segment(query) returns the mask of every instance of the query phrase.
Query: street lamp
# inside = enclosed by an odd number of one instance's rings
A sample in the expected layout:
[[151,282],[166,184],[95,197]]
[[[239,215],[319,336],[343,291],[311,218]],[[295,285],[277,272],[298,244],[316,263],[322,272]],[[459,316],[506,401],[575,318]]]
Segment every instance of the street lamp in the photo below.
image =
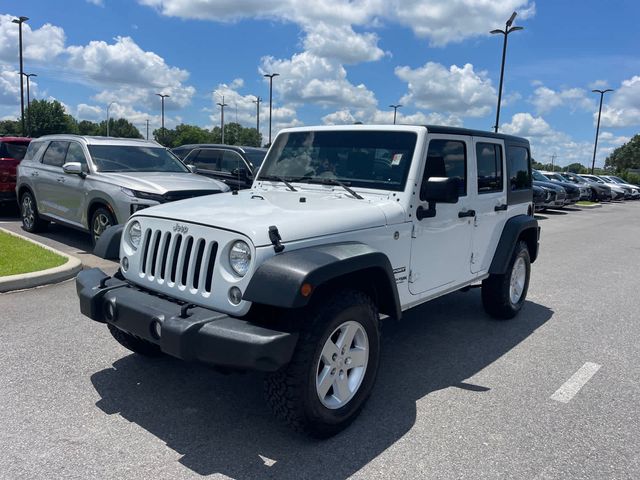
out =
[[115,103],[115,101],[113,101],[108,104],[106,112],[106,136],[109,137],[109,123],[110,119],[109,112],[111,105]]
[[19,28],[19,63],[20,83],[21,105],[21,120],[22,134],[25,135],[24,101],[24,97],[23,74],[24,76],[23,67],[22,30],[22,24],[30,19],[25,16],[19,16],[21,17],[12,20],[12,23],[18,24]]
[[260,133],[259,129],[260,125],[260,104],[262,100],[261,97],[257,96],[255,101],[254,99],[253,101],[256,105],[256,113],[257,119],[256,128],[258,136],[258,141],[260,141]]
[[269,74],[264,74],[264,77],[268,77],[270,82],[269,99],[269,135],[268,140],[269,146],[271,145],[271,141],[272,137],[271,138],[272,130],[272,92],[273,78],[280,75],[277,73],[273,73]]
[[397,109],[403,106],[404,105],[398,104],[391,104],[393,105],[389,105],[389,107],[394,109],[394,111],[393,124],[395,125],[396,123]]
[[164,143],[165,137],[164,116],[164,104],[165,98],[167,98],[171,96],[167,94],[156,93],[156,95],[160,97],[161,99],[161,123],[162,139],[162,143]]
[[22,73],[23,76],[26,77],[27,81],[27,114],[28,112],[27,119],[27,128],[28,132],[27,133],[29,137],[31,133],[31,123],[30,118],[31,120],[30,101],[30,77],[37,77],[37,74],[30,74]]
[[523,30],[523,27],[516,26],[512,27],[513,22],[517,14],[518,13],[514,11],[510,18],[508,19],[504,30],[498,29],[492,30],[490,34],[504,34],[504,39],[502,57],[500,78],[498,100],[495,125],[494,130],[497,134],[499,126],[499,121],[501,102],[502,90],[503,86],[504,70],[506,53],[508,34],[515,31]]
[[598,114],[596,134],[594,148],[592,164],[591,172],[592,176],[594,174],[596,154],[598,141],[601,113],[603,101],[603,97],[605,93],[614,91],[611,89],[600,90],[596,89],[591,91],[594,93],[599,93],[600,95],[599,109]]
[[218,102],[217,105],[221,107],[221,143],[225,145],[224,132],[224,108],[229,105],[224,102],[224,96],[222,96],[222,103]]

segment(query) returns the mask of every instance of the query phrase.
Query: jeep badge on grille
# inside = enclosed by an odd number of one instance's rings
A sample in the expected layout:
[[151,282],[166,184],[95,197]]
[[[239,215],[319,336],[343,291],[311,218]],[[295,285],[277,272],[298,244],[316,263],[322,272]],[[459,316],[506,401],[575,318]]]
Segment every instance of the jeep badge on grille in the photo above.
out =
[[177,223],[173,226],[173,230],[175,233],[179,233],[184,234],[188,233],[189,228],[187,226]]

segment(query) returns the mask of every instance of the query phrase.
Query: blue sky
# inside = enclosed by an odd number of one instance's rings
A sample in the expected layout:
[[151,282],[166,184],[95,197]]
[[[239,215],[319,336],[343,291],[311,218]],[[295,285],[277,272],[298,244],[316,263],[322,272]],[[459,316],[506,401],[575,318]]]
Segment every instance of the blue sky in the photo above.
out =
[[514,9],[519,12],[515,23],[525,29],[510,35],[500,125],[502,131],[529,137],[537,160],[547,162],[554,153],[559,164],[590,163],[595,132],[596,95],[590,89],[604,87],[616,89],[605,98],[597,164],[601,164],[608,153],[640,130],[640,35],[637,28],[640,4],[634,1],[611,2],[581,1],[469,0],[155,0],[4,0],[0,9],[0,118],[15,118],[19,111],[17,27],[10,19],[21,14],[30,17],[24,32],[26,72],[39,74],[33,84],[32,98],[58,98],[75,117],[97,121],[106,118],[106,105],[112,102],[111,115],[126,117],[142,130],[147,118],[155,129],[160,123],[160,102],[156,92],[170,93],[165,117],[168,127],[183,122],[209,127],[219,124],[219,109],[213,106],[225,95],[226,119],[255,127],[255,95],[262,96],[261,129],[266,139],[268,116],[268,84],[261,74],[275,71],[282,75],[274,80],[274,131],[287,126],[340,123],[391,123],[390,103],[401,103],[398,123],[435,123],[489,129],[494,125],[502,39],[486,32],[501,27]]

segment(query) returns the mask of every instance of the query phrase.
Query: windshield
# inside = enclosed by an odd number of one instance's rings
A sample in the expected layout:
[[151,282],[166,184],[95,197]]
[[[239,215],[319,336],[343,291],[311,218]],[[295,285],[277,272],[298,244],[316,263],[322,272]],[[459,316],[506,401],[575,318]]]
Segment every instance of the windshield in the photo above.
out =
[[537,170],[533,170],[532,173],[533,179],[539,181],[549,181],[549,178],[542,174],[538,171]]
[[365,131],[316,131],[314,132],[292,132],[279,135],[273,145],[260,173],[260,178],[271,177],[280,177],[290,181],[305,182],[337,180],[349,186],[398,191],[403,191],[417,139],[417,134],[411,132]]
[[253,149],[245,148],[244,150],[246,156],[254,168],[258,169],[262,163],[266,155],[267,151],[266,149]]
[[602,184],[605,183],[604,181],[596,177],[586,176],[582,177],[589,181]]
[[29,144],[29,142],[12,142],[4,141],[0,143],[0,158],[9,158],[21,161],[23,159]]
[[146,172],[190,172],[176,157],[163,148],[159,147],[115,145],[89,145],[89,149],[91,156],[99,171],[104,172],[127,172],[131,171]]
[[562,175],[552,173],[550,174],[545,174],[545,176],[551,179],[563,182],[567,181],[561,176]]

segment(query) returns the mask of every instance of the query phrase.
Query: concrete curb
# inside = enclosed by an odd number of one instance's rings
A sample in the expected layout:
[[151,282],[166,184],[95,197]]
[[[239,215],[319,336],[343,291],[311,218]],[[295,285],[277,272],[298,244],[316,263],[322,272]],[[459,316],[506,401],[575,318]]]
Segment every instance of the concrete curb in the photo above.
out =
[[32,243],[59,255],[63,257],[67,258],[67,262],[60,266],[44,270],[33,272],[2,277],[0,277],[0,293],[9,291],[27,289],[52,283],[57,283],[75,277],[78,272],[82,270],[82,262],[77,258],[64,253],[51,247],[0,227],[0,231],[21,239]]
[[602,206],[601,202],[596,204],[592,205],[580,205],[576,204],[575,207],[583,209],[586,209],[601,208]]

